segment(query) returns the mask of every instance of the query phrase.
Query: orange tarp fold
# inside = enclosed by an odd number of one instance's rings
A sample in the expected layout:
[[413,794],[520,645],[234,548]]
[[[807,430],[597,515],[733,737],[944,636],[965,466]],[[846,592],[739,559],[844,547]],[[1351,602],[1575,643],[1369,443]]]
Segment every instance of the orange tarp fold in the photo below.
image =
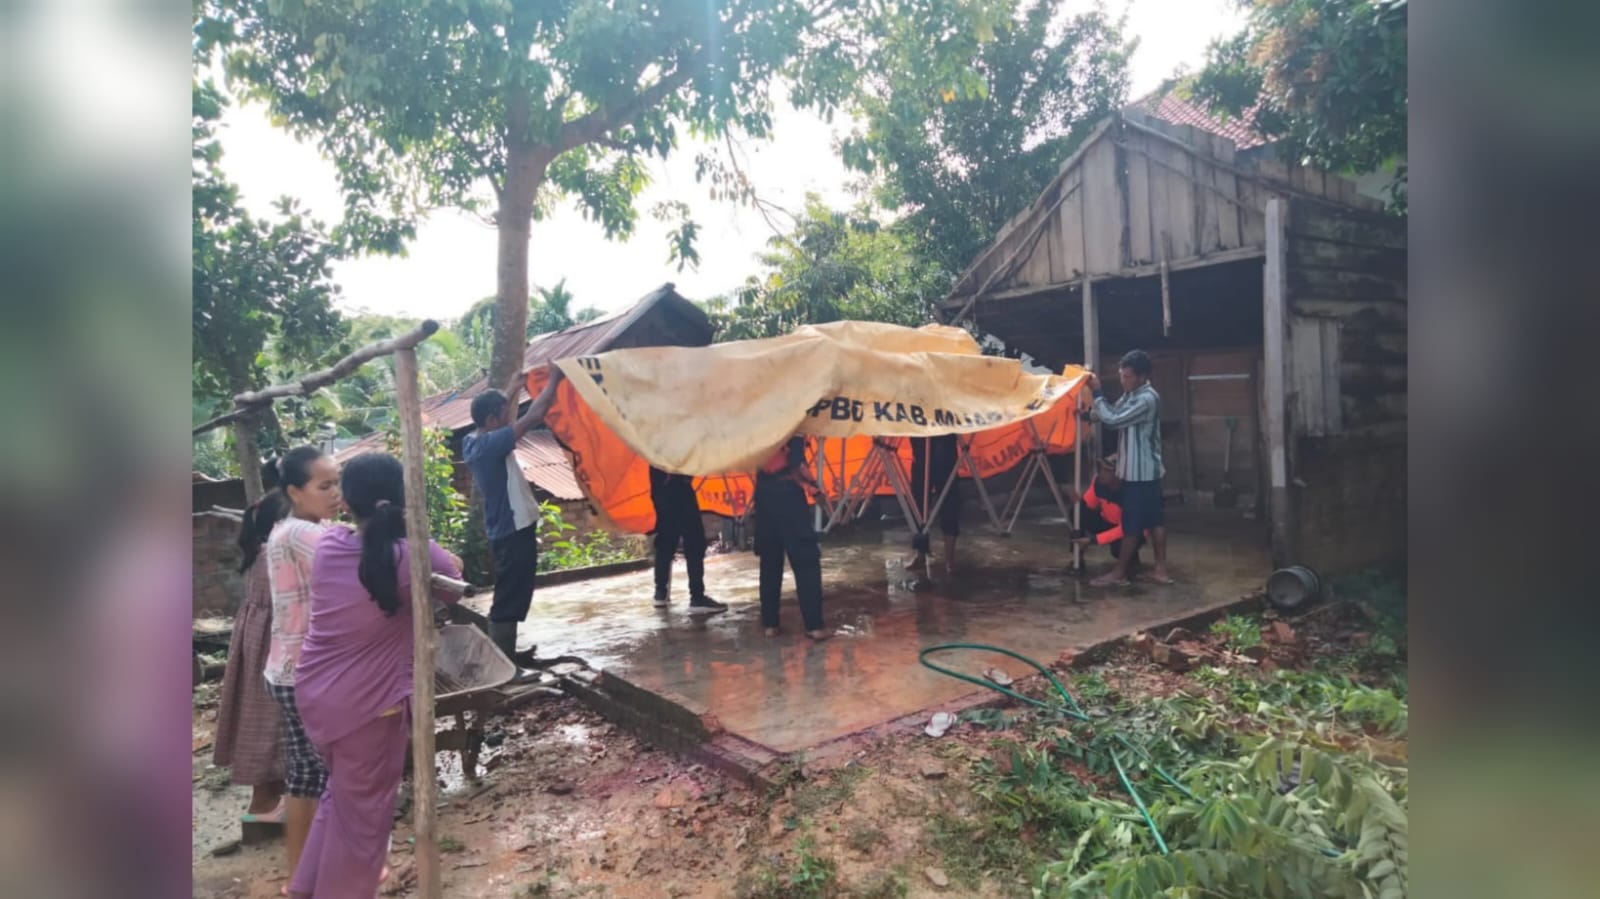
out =
[[[544,421],[571,456],[577,478],[593,505],[619,530],[644,534],[654,529],[654,511],[649,496],[649,466],[695,477],[702,510],[734,518],[747,511],[754,488],[750,472],[793,433],[807,435],[813,460],[820,444],[824,461],[819,480],[827,497],[836,500],[867,464],[873,439],[926,437],[955,433],[968,438],[976,473],[963,464],[961,476],[990,478],[1018,465],[1038,448],[1055,455],[1073,450],[1083,392],[1083,369],[1070,365],[1061,376],[1030,374],[1015,360],[983,355],[973,338],[961,329],[932,325],[914,329],[863,321],[803,327],[782,337],[696,347],[635,348],[557,361],[566,376]],[[527,389],[532,396],[544,388],[549,370],[541,368],[528,373]],[[908,477],[911,460],[909,440],[897,440],[896,457]]]

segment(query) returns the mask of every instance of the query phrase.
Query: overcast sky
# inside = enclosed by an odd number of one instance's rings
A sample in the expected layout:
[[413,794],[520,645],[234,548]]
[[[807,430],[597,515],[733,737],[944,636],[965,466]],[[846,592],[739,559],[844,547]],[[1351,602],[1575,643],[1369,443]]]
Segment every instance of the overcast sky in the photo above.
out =
[[[598,225],[587,221],[569,204],[562,204],[551,218],[534,224],[530,249],[530,276],[535,285],[550,285],[565,277],[579,304],[608,311],[624,307],[663,283],[671,280],[686,297],[697,300],[728,291],[757,269],[753,257],[772,233],[755,211],[711,198],[694,179],[695,145],[684,144],[668,161],[652,163],[652,184],[637,201],[641,213],[635,235],[625,243],[606,241]],[[472,303],[495,292],[495,234],[475,217],[440,211],[422,224],[405,257],[356,259],[335,268],[346,308],[445,319],[457,316]],[[272,127],[260,106],[233,106],[224,118],[224,169],[240,187],[245,204],[259,215],[269,215],[272,201],[284,193],[298,197],[323,221],[337,221],[341,207],[333,168],[315,150]],[[797,211],[809,191],[840,207],[855,202],[848,189],[851,180],[832,151],[834,136],[848,130],[848,122],[825,123],[814,115],[784,108],[776,117],[773,140],[747,146],[747,171],[763,198]],[[1132,97],[1151,91],[1179,65],[1198,66],[1211,39],[1236,32],[1243,21],[1232,0],[1131,0],[1128,26],[1141,43],[1131,63]],[[655,203],[669,199],[688,202],[700,227],[700,269],[679,271],[667,261],[667,226],[648,215]]]

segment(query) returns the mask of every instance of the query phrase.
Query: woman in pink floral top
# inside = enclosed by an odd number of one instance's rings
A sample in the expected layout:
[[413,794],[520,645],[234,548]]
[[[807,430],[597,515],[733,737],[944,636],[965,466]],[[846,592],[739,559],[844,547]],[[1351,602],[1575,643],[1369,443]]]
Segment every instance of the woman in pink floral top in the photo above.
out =
[[291,516],[276,526],[267,542],[266,556],[273,606],[271,640],[265,671],[266,684],[282,710],[287,792],[285,827],[289,872],[295,871],[328,779],[327,770],[306,735],[295,698],[295,672],[304,638],[309,628],[311,571],[318,541],[342,506],[338,469],[333,460],[313,447],[301,447],[288,452],[280,462],[279,485],[291,504]]

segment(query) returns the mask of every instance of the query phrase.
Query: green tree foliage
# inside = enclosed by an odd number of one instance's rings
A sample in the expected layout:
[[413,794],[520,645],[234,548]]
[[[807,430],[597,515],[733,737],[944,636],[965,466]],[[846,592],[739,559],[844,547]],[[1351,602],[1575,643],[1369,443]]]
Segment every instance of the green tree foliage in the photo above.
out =
[[529,225],[561,199],[572,199],[611,237],[627,237],[637,221],[634,199],[646,184],[645,158],[671,153],[684,133],[709,138],[736,131],[761,139],[769,134],[775,85],[784,80],[793,104],[830,111],[844,98],[858,69],[850,54],[885,16],[951,26],[976,0],[907,4],[845,0],[799,3],[789,0],[647,0],[629,5],[583,0],[524,3],[507,0],[200,0],[195,33],[200,51],[223,50],[229,75],[246,96],[266,102],[272,115],[298,135],[312,138],[337,167],[347,206],[341,234],[359,245],[395,251],[424,208],[446,206],[491,213],[500,234],[495,332],[490,367],[492,381],[507,380],[520,363],[527,320]]
[[[1064,0],[1013,0],[998,6],[979,28],[952,32],[912,15],[893,21],[862,67],[868,74],[856,96],[857,112],[866,125],[840,146],[845,164],[875,177],[879,204],[904,214],[902,225],[927,263],[950,275],[960,272],[986,247],[1007,220],[1034,200],[1097,121],[1124,103],[1128,88],[1127,60],[1135,44],[1123,37],[1122,24],[1099,9],[1071,15]],[[947,59],[944,66],[929,66],[928,59]]]
[[1404,774],[1359,759],[1271,739],[1243,759],[1201,764],[1190,777],[1197,799],[1182,798],[1156,808],[1157,822],[1172,850],[1169,855],[1149,851],[1120,853],[1067,880],[1102,831],[1117,832],[1109,817],[1097,817],[1064,863],[1047,867],[1044,895],[1125,899],[1180,895],[1291,897],[1362,897],[1404,899],[1408,882],[1408,815],[1402,802],[1406,791]]
[[1262,134],[1278,139],[1281,154],[1339,173],[1361,174],[1393,166],[1396,174],[1390,188],[1396,208],[1405,208],[1407,133],[1407,0],[1239,0],[1251,12],[1246,29],[1238,35],[1212,44],[1206,65],[1189,86],[1194,96],[1220,114],[1242,117]]
[[[457,490],[453,480],[456,469],[449,446],[450,432],[442,428],[425,428],[423,433],[424,449],[424,478],[428,517],[429,538],[462,558],[464,578],[468,583],[483,585],[492,582],[492,559],[482,526],[474,521],[468,498]],[[398,457],[402,456],[403,439],[397,423],[389,423],[384,430],[385,450]]]
[[[325,229],[288,197],[278,200],[275,220],[255,218],[241,206],[237,187],[226,179],[219,166],[224,152],[216,130],[227,101],[212,82],[192,82],[192,419],[196,424],[232,407],[233,395],[265,386],[278,368],[305,371],[347,331],[333,303],[339,291],[331,276],[331,264],[338,254]],[[208,435],[195,443],[196,468],[218,477],[236,473],[229,435]],[[277,413],[261,416],[258,443],[269,452],[292,439]]]
[[530,309],[526,332],[528,338],[543,334],[557,331],[599,318],[603,313],[592,305],[572,312],[574,296],[567,286],[564,277],[551,288],[537,287],[530,301]]
[[803,215],[789,234],[769,240],[769,250],[758,257],[766,272],[752,277],[732,297],[707,303],[719,340],[768,337],[786,333],[801,325],[849,319],[879,321],[914,326],[928,322],[931,304],[943,295],[944,282],[937,273],[920,261],[910,238],[900,228],[880,226],[863,208],[848,213],[831,210],[811,195]]
[[193,390],[197,417],[230,406],[233,394],[266,386],[274,360],[288,366],[310,366],[345,334],[345,325],[332,304],[339,292],[330,275],[336,249],[320,224],[306,217],[295,201],[285,198],[277,203],[277,221],[253,218],[241,207],[237,189],[221,172],[222,145],[215,131],[226,102],[213,83],[196,81],[193,85],[192,248],[192,300]]

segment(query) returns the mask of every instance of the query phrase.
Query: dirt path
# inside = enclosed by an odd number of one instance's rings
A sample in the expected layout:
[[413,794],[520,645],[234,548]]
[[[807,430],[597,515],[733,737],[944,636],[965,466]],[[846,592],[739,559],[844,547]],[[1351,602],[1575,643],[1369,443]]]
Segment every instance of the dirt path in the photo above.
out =
[[[506,739],[486,752],[482,782],[463,785],[450,755],[439,756],[444,793],[439,825],[446,896],[494,899],[560,897],[793,899],[919,897],[993,898],[1029,895],[1025,859],[997,874],[976,862],[995,846],[974,852],[993,813],[974,789],[982,768],[1008,765],[1007,743],[1028,739],[997,713],[984,727],[964,722],[940,740],[912,728],[860,747],[825,770],[810,768],[773,772],[787,787],[774,794],[753,790],[708,769],[647,746],[568,699],[551,699],[496,720]],[[213,857],[211,850],[238,837],[237,815],[248,797],[243,789],[214,789],[218,782],[207,748],[196,752],[194,891],[195,899],[272,899],[284,881],[281,841]],[[1175,674],[1128,650],[1088,675],[1119,691],[1131,704],[1206,688],[1197,673]],[[414,895],[408,805],[402,802],[384,895]],[[1320,656],[1349,643],[1351,625],[1321,620],[1302,625],[1295,652],[1314,647]],[[195,716],[196,747],[208,742],[210,724],[202,701]],[[1090,774],[1068,771],[1088,783]]]

